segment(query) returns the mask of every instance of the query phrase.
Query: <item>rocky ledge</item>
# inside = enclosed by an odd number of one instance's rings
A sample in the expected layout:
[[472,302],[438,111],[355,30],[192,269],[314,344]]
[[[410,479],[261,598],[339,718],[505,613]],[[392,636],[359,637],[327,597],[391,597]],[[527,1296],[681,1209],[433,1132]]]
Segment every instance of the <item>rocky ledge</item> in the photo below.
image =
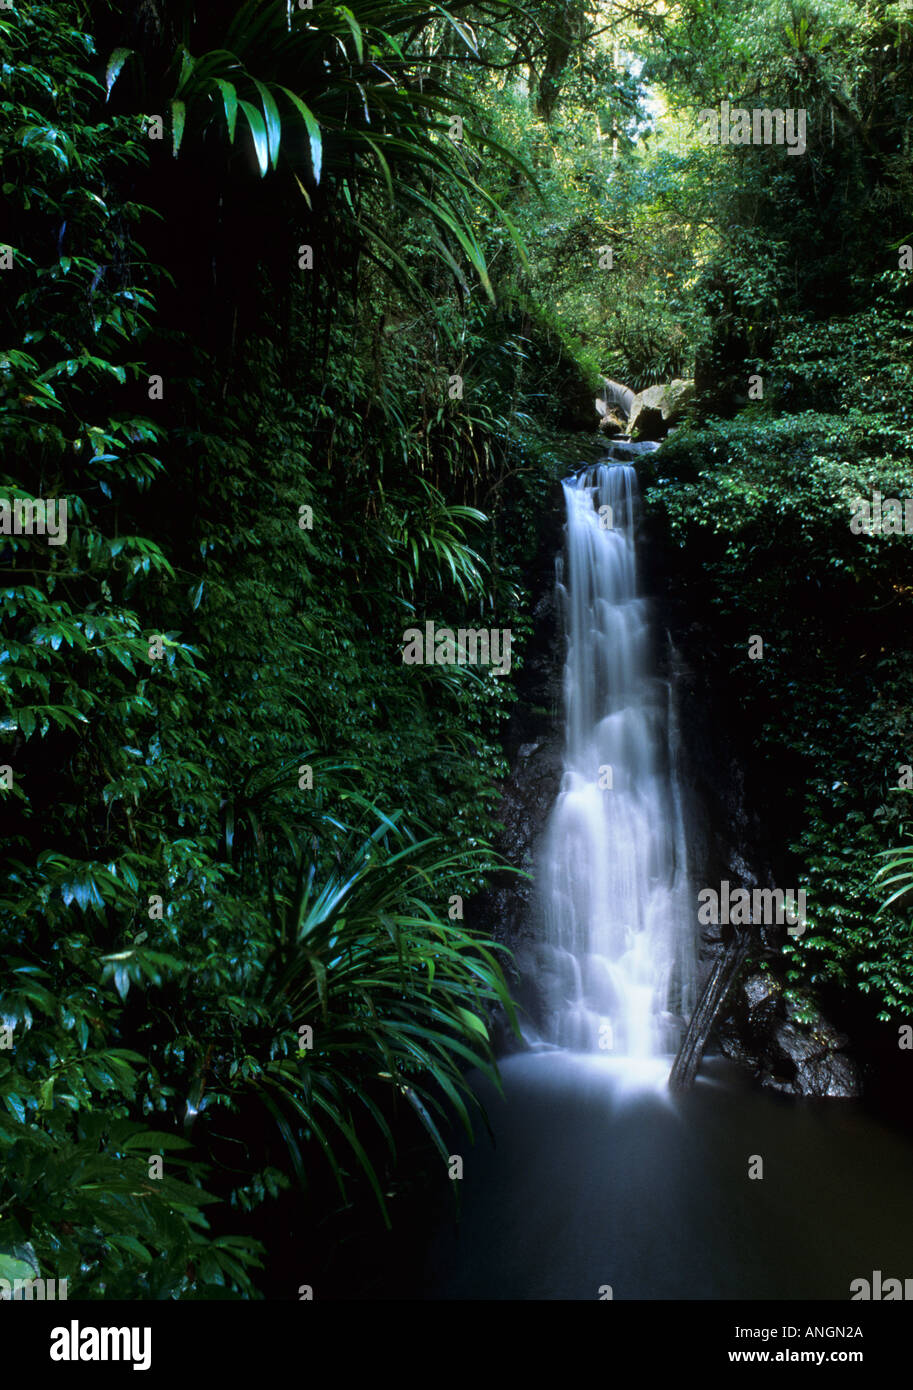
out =
[[839,1032],[808,1003],[786,999],[782,982],[768,971],[758,971],[747,976],[737,988],[726,1019],[717,1028],[719,1046],[727,1056],[754,1071],[764,1087],[789,1095],[837,1098],[856,1098],[863,1091],[859,1066],[843,1052],[850,1038]]

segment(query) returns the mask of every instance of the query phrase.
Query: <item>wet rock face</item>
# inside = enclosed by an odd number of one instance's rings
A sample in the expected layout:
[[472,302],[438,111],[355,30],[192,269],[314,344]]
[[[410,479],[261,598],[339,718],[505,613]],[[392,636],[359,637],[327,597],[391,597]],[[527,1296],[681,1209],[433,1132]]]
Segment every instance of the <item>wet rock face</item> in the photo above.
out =
[[[505,786],[500,815],[504,828],[498,838],[497,848],[511,864],[531,874],[536,850],[551,808],[559,791],[562,773],[562,740],[559,732],[542,729],[534,740],[521,745],[511,774]],[[511,874],[488,895],[494,937],[513,948],[535,936],[537,915],[533,881]]]
[[781,982],[771,972],[757,972],[747,976],[738,989],[728,1017],[718,1030],[719,1044],[726,1055],[753,1070],[765,1088],[796,1096],[850,1098],[860,1096],[862,1089],[860,1068],[843,1050],[850,1041],[814,1010],[785,999]]
[[[555,485],[550,512],[543,519],[536,562],[528,575],[532,600],[533,631],[523,653],[523,666],[517,677],[518,700],[505,733],[504,745],[511,772],[503,785],[498,817],[504,827],[495,841],[495,848],[513,866],[532,874],[538,845],[561,782],[563,754],[563,677],[565,642],[556,590],[556,560],[563,546],[564,508],[560,485]],[[473,901],[469,917],[518,956],[536,939],[540,925],[535,885],[531,878],[506,873],[494,876],[491,888]],[[497,1052],[508,1053],[523,1048],[502,1015],[490,1020]],[[534,1007],[516,963],[508,958],[504,965],[509,987],[521,1010]]]
[[[562,771],[562,737],[557,730],[553,733],[543,730],[535,741],[521,745],[511,776],[505,786],[500,815],[504,826],[496,847],[510,863],[532,876],[542,833],[560,786]],[[513,874],[502,874],[479,902],[492,936],[510,948],[516,958],[504,963],[511,994],[519,1007],[520,1017],[536,1015],[535,975],[526,973],[535,957],[535,944],[542,932],[541,910],[534,879]],[[524,1044],[514,1036],[503,1016],[493,1020],[496,1051],[508,1053],[523,1049]]]

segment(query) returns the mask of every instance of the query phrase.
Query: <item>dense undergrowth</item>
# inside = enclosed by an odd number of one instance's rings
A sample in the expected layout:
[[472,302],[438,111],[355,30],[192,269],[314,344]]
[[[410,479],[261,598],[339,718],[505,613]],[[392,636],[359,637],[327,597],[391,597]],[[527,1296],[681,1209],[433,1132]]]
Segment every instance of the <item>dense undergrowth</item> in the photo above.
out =
[[[638,387],[695,370],[703,393],[693,422],[667,445],[651,496],[682,547],[682,585],[714,622],[719,662],[757,738],[757,771],[777,792],[782,862],[809,876],[813,930],[791,950],[793,983],[870,991],[873,1011],[894,1019],[910,997],[910,925],[902,905],[875,921],[877,855],[903,840],[904,798],[891,790],[909,754],[908,539],[851,534],[850,495],[909,486],[909,281],[896,271],[911,187],[896,151],[909,105],[910,24],[898,7],[829,3],[809,21],[778,4],[631,10],[588,4],[319,3],[307,11],[254,0],[219,8],[159,0],[124,6],[66,0],[0,11],[3,192],[0,381],[4,419],[3,496],[67,502],[66,537],[3,534],[0,781],[7,874],[0,906],[0,1278],[31,1272],[70,1279],[73,1298],[298,1296],[264,1269],[265,1241],[292,1203],[299,1232],[323,1231],[355,1203],[385,1221],[410,1179],[396,1155],[427,1140],[421,1178],[447,1180],[446,1121],[474,1122],[465,1072],[494,1065],[484,1019],[506,996],[500,951],[465,910],[491,867],[503,730],[531,626],[526,578],[562,458],[553,429],[589,425],[599,369]],[[725,95],[806,100],[821,141],[803,162],[777,152],[701,150],[689,132],[689,110]],[[512,668],[402,664],[404,629],[425,624],[512,631]],[[863,197],[880,213],[878,237],[860,236],[855,214]],[[764,403],[746,409],[749,373],[764,378]],[[766,661],[747,661],[749,634],[765,635]],[[897,78],[885,97],[886,41]]]
[[[358,257],[360,216],[340,208],[356,189],[366,211],[374,192],[357,165],[335,175],[331,116],[318,105],[328,154],[318,183],[313,142],[303,151],[286,121],[287,161],[263,184],[246,148],[187,107],[180,160],[131,106],[173,70],[155,62],[168,31],[158,30],[143,75],[122,50],[112,63],[93,41],[81,6],[52,5],[5,15],[4,160],[11,255],[4,320],[5,489],[11,497],[67,499],[66,544],[23,533],[4,541],[5,831],[9,870],[4,902],[2,1271],[52,1271],[88,1298],[255,1294],[261,1257],[256,1210],[294,1183],[312,1192],[311,1209],[373,1190],[383,1220],[404,1109],[422,1124],[447,1170],[440,1117],[457,1112],[470,1127],[466,1065],[491,1066],[485,1010],[506,997],[497,950],[463,914],[462,899],[483,881],[502,759],[496,733],[513,700],[511,674],[474,666],[403,666],[403,630],[414,621],[513,631],[512,670],[522,661],[524,528],[500,538],[490,518],[510,504],[531,515],[546,482],[538,427],[523,413],[522,354],[480,304],[456,313],[467,282],[432,217],[414,219],[406,197],[394,205],[411,270]],[[419,202],[426,159],[439,179],[437,219],[485,273],[453,211],[463,176],[456,155],[435,156],[420,94],[385,116],[389,141],[413,139],[405,180]],[[311,277],[298,267],[302,212],[315,246],[337,239],[339,256]],[[255,154],[263,125],[278,145],[269,95],[251,79],[262,105],[246,111]],[[246,5],[235,19],[234,45],[246,21],[253,63],[262,7]],[[340,22],[354,48],[369,37],[334,14],[322,42],[330,52]],[[325,82],[328,107],[350,66],[351,52]],[[280,180],[302,185],[289,207]]]

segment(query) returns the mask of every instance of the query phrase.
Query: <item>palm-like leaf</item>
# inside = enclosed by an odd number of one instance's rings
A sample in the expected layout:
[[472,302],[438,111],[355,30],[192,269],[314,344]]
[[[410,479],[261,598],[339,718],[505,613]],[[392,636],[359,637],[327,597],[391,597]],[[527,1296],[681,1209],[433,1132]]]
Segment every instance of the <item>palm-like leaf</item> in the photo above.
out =
[[402,569],[407,590],[412,593],[419,582],[433,582],[438,585],[449,575],[451,581],[464,599],[484,594],[487,564],[466,540],[465,523],[486,523],[487,517],[478,509],[463,505],[448,504],[438,489],[421,477],[419,483],[424,496],[418,498],[386,495],[377,535],[379,543],[388,554],[392,554]]
[[[913,891],[913,845],[894,847],[878,856],[886,861],[876,873],[874,881],[879,885],[882,891],[889,889],[893,890],[883,902],[877,915],[879,916],[895,903],[899,902]],[[899,789],[903,795],[909,794],[906,788]]]
[[[316,1042],[313,1051],[269,1063],[258,1080],[258,1090],[284,1136],[296,1167],[305,1174],[298,1133],[303,1125],[313,1134],[343,1187],[340,1141],[366,1175],[386,1215],[380,1182],[360,1137],[359,1114],[378,1128],[391,1151],[394,1137],[371,1092],[379,1081],[408,1102],[443,1157],[448,1155],[439,1125],[451,1107],[471,1136],[470,1103],[473,1099],[465,1069],[476,1066],[498,1082],[484,1017],[498,1003],[517,1026],[497,955],[506,949],[447,919],[447,880],[466,867],[466,854],[444,854],[435,838],[417,840],[390,815],[368,830],[355,826],[339,834],[332,866],[321,871],[303,849],[293,892],[284,898],[285,915],[262,987],[262,1000],[270,1016],[313,1024]],[[476,855],[480,869],[491,862],[491,853],[483,848]]]
[[879,916],[891,906],[900,901],[913,891],[913,844],[884,852],[883,857],[888,861],[876,872],[875,881],[883,889],[894,889],[879,908]]
[[[467,157],[448,137],[450,115],[461,104],[434,73],[425,50],[410,51],[417,37],[437,26],[450,26],[470,54],[476,52],[473,31],[455,15],[471,7],[466,0],[431,6],[410,0],[354,0],[350,6],[320,5],[306,12],[267,0],[248,0],[226,22],[222,45],[194,54],[198,28],[194,9],[186,6],[182,39],[158,84],[145,73],[137,89],[171,105],[175,154],[185,146],[191,131],[198,137],[221,123],[230,145],[236,142],[239,112],[252,145],[261,177],[278,167],[281,153],[305,196],[328,178],[349,197],[353,225],[368,240],[381,264],[393,264],[415,294],[422,286],[395,255],[387,237],[365,211],[363,194],[374,188],[392,203],[413,208],[436,229],[444,261],[459,275],[458,256],[463,254],[493,299],[485,258],[472,227],[475,207],[482,202],[500,214],[522,256],[523,248],[510,220],[474,178]],[[140,60],[118,47],[107,64],[108,90]],[[468,125],[464,130],[468,145],[482,145],[517,164],[514,156]],[[512,6],[496,0],[492,12],[510,13]]]

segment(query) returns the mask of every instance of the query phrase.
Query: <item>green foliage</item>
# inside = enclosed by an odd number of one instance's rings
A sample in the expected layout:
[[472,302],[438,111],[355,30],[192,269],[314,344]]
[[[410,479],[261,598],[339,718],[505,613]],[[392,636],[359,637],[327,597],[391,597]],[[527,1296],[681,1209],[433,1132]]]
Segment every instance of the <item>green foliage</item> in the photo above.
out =
[[288,1021],[291,1038],[296,1020],[311,1020],[320,1041],[300,1065],[286,1059],[284,1047],[268,1065],[246,1071],[286,1136],[298,1174],[304,1176],[301,1154],[282,1110],[297,1111],[321,1144],[345,1197],[341,1167],[334,1154],[335,1130],[345,1138],[368,1177],[386,1217],[386,1207],[380,1182],[356,1135],[351,1109],[365,1107],[395,1153],[392,1132],[371,1094],[378,1078],[400,1092],[414,1108],[446,1163],[448,1152],[434,1118],[447,1114],[439,1096],[453,1104],[471,1139],[473,1133],[465,1100],[473,1099],[460,1064],[479,1065],[494,1079],[483,1012],[496,1000],[514,1015],[492,947],[450,923],[438,904],[449,877],[465,872],[465,855],[440,856],[433,838],[418,842],[398,827],[396,820],[384,818],[370,834],[353,827],[339,844],[335,863],[321,883],[313,859],[300,850],[293,895],[276,897],[273,918],[275,941],[261,990],[267,1018]]
[[882,852],[882,857],[887,861],[878,871],[875,876],[875,882],[881,881],[883,888],[891,890],[880,911],[884,911],[896,902],[906,901],[913,886],[913,848],[905,846]]
[[[499,542],[483,502],[499,505],[504,476],[530,474],[513,432],[526,403],[480,307],[467,330],[457,310],[473,267],[485,283],[485,267],[455,208],[476,186],[440,129],[433,84],[406,77],[428,54],[398,51],[424,10],[358,17],[321,8],[318,36],[297,23],[288,47],[271,45],[277,6],[244,5],[233,18],[233,59],[185,34],[179,55],[96,48],[78,4],[4,18],[3,151],[13,263],[3,315],[4,494],[68,502],[66,543],[27,533],[3,537],[3,811],[9,874],[0,907],[4,933],[0,1063],[0,1252],[29,1247],[42,1273],[70,1278],[73,1297],[256,1297],[261,1287],[260,1210],[297,1184],[320,1206],[330,1174],[342,1205],[360,1185],[385,1207],[405,1108],[440,1150],[442,1117],[471,1118],[465,1072],[493,1066],[484,1015],[495,1004],[510,1011],[495,948],[448,906],[485,883],[501,755],[496,734],[513,701],[512,681],[468,668],[404,668],[401,634],[412,618],[515,626],[514,664],[526,623],[516,554]],[[232,158],[230,84],[256,144],[261,111],[269,157],[260,212],[272,228],[251,277],[253,310],[227,348],[216,316],[209,333],[190,334],[183,316],[219,310],[155,223],[174,214],[173,168],[198,168],[200,208],[196,235],[205,246],[213,208],[227,207],[223,267],[231,261],[248,185]],[[348,263],[327,302],[274,276],[270,245],[308,205],[316,224],[366,252]],[[386,220],[417,253],[399,290],[364,223],[387,168],[396,201]],[[318,183],[313,130],[294,98],[276,115],[270,101],[304,58],[323,73],[309,98],[320,126],[322,169]],[[382,293],[389,321],[433,290],[435,309],[397,341],[352,307]],[[148,142],[139,113],[167,93],[178,104],[172,153]],[[344,115],[359,78],[371,83],[369,133]],[[445,391],[455,365],[476,397],[461,412]],[[400,69],[403,90],[388,91],[379,59]],[[166,364],[164,400],[147,385],[158,364]],[[314,1026],[314,1047],[298,1051],[300,1025]],[[147,237],[171,265],[161,269],[143,247]],[[298,116],[312,143],[295,143]]]
[[[681,596],[695,612],[713,614],[714,638],[709,654],[756,745],[747,779],[762,820],[776,803],[775,853],[785,882],[807,884],[809,932],[788,944],[789,978],[797,988],[831,985],[873,996],[881,1018],[895,1017],[913,998],[913,937],[909,921],[895,910],[877,916],[873,862],[900,830],[901,809],[894,794],[900,767],[910,762],[911,662],[902,637],[911,619],[906,537],[855,535],[849,527],[857,497],[897,495],[910,475],[909,431],[891,412],[876,417],[851,408],[838,415],[744,413],[736,420],[676,434],[659,455],[647,501],[663,512],[682,556]],[[751,634],[764,637],[764,659],[748,659]]]
[[[682,559],[681,598],[714,624],[707,654],[735,702],[734,724],[752,729],[747,776],[781,881],[807,884],[809,932],[786,945],[786,974],[796,994],[843,990],[846,999],[867,995],[882,1021],[908,1009],[913,987],[913,939],[901,897],[889,902],[875,867],[885,855],[902,888],[901,814],[897,772],[908,762],[912,666],[901,635],[909,621],[908,537],[854,535],[849,526],[857,498],[907,495],[910,475],[911,311],[909,276],[898,270],[898,245],[908,238],[913,188],[897,157],[911,109],[909,17],[894,7],[864,7],[849,0],[718,6],[684,3],[655,20],[646,39],[647,75],[662,86],[652,178],[666,170],[662,201],[695,268],[688,289],[705,425],[673,435],[657,460],[649,501],[664,514]],[[770,146],[697,145],[696,114],[725,100],[739,107],[791,107],[807,113],[806,150],[800,157]],[[764,660],[748,660],[751,634],[764,638]],[[749,374],[763,382],[763,401],[750,405]],[[711,417],[739,412],[730,424]]]
[[[751,370],[765,378],[764,406],[675,435],[657,458],[650,496],[681,548],[683,600],[714,618],[713,653],[757,739],[751,774],[777,795],[778,862],[809,887],[811,932],[787,948],[790,985],[868,992],[880,1017],[896,1016],[913,995],[906,836],[895,771],[910,759],[909,583],[903,538],[853,535],[847,523],[856,495],[902,495],[909,475],[910,302],[896,247],[909,230],[912,179],[898,152],[909,109],[909,19],[899,7],[680,4],[659,14],[538,0],[527,6],[361,0],[303,10],[267,2],[129,7],[67,0],[0,12],[5,301],[0,312],[4,498],[67,500],[66,540],[22,530],[1,537],[0,796],[6,853],[0,1015],[0,1260],[72,1280],[73,1297],[259,1297],[270,1284],[261,1237],[290,1194],[307,1231],[369,1193],[388,1220],[399,1155],[419,1131],[442,1159],[446,1117],[472,1127],[467,1070],[494,1071],[486,1015],[509,1005],[496,946],[456,911],[490,875],[503,727],[531,628],[526,580],[552,483],[568,466],[568,449],[547,427],[589,418],[600,371],[639,387],[699,368],[730,413]],[[697,148],[692,113],[722,97],[809,107],[809,154]],[[422,622],[512,630],[512,673],[402,664],[403,630]],[[767,634],[767,660],[748,662],[747,636]]]
[[[473,31],[456,18],[469,0],[450,0],[446,7],[410,0],[378,7],[374,0],[353,0],[349,6],[318,5],[305,10],[267,0],[247,0],[226,13],[221,23],[189,4],[175,5],[174,30],[181,37],[172,52],[145,55],[117,46],[106,65],[107,92],[136,110],[169,109],[174,156],[192,139],[198,156],[208,161],[234,147],[240,127],[246,130],[260,178],[282,166],[288,196],[294,184],[308,209],[314,209],[318,186],[329,185],[326,196],[345,199],[349,229],[356,231],[363,251],[378,259],[411,294],[423,295],[423,286],[397,248],[388,227],[388,210],[409,208],[425,224],[440,257],[463,285],[467,280],[459,262],[468,261],[491,299],[494,295],[485,260],[471,223],[479,202],[500,213],[489,192],[474,178],[470,160],[448,136],[454,98],[427,57],[446,29],[470,55],[477,51]],[[463,137],[468,141],[491,144],[467,121]]]

